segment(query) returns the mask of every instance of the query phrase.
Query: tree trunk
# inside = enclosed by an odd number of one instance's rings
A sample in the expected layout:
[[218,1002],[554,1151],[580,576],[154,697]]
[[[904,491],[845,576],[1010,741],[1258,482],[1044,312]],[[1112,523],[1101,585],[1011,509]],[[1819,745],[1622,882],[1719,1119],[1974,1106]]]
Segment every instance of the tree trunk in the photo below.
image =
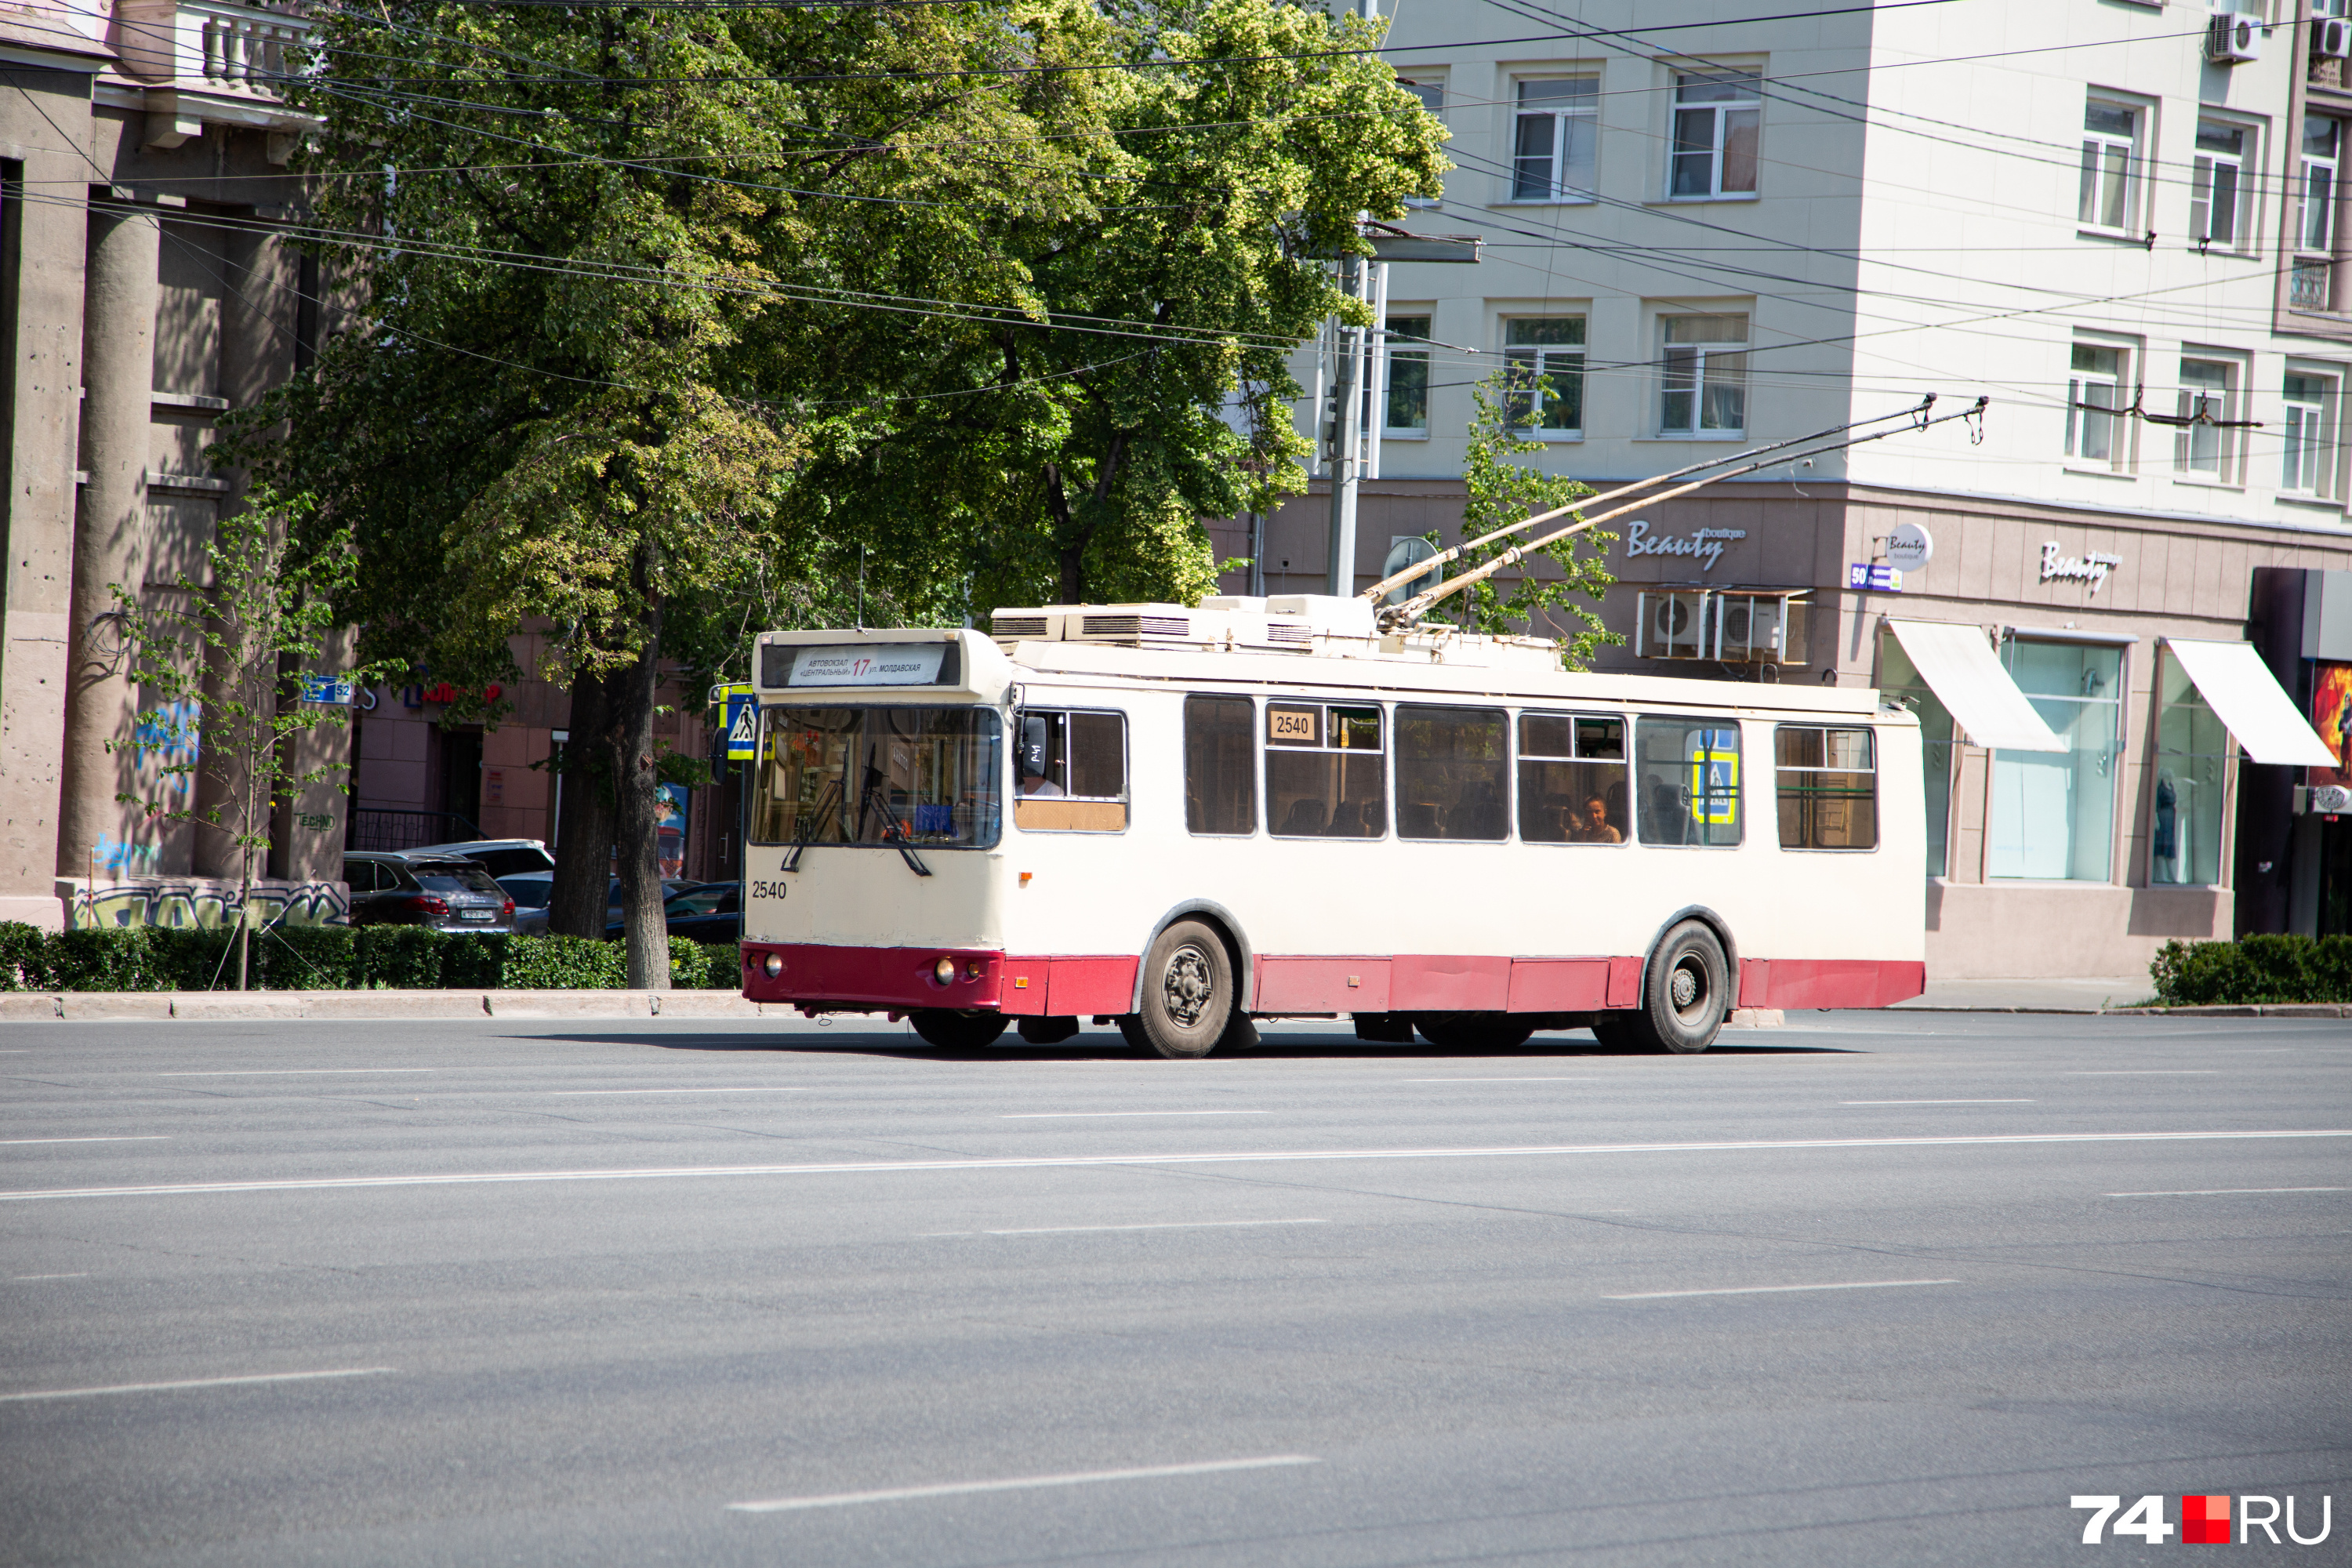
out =
[[659,609],[653,610],[653,628],[639,661],[613,679],[608,729],[616,740],[617,839],[628,987],[659,992],[671,987],[662,884],[657,859],[658,759],[652,736],[656,692],[658,682]]
[[612,847],[617,840],[613,756],[606,731],[608,682],[604,678],[583,674],[572,683],[569,734],[564,755],[556,857],[549,910],[550,933],[603,939],[607,924]]

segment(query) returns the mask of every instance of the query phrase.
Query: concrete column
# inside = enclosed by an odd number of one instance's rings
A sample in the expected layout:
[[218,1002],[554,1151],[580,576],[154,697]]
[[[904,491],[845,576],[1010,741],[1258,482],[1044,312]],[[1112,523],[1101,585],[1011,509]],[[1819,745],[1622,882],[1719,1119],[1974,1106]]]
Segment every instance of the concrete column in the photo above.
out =
[[94,190],[89,218],[83,345],[84,379],[79,461],[88,477],[79,501],[69,609],[68,673],[57,867],[59,878],[85,877],[95,859],[100,878],[132,872],[119,847],[152,839],[152,833],[129,831],[138,820],[137,811],[114,798],[134,784],[134,761],[128,752],[108,753],[106,742],[131,738],[137,701],[113,622],[100,618],[114,608],[112,584],[142,591],[160,230],[156,212],[108,199]]

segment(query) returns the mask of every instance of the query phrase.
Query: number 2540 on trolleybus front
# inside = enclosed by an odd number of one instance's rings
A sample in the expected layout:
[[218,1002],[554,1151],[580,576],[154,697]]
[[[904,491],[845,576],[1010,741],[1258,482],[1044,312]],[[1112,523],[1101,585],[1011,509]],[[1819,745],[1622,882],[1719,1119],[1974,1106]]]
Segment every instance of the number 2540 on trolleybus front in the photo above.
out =
[[1918,994],[1924,982],[1923,802],[1917,724],[1871,691],[1562,672],[1551,644],[1438,629],[1380,635],[1356,602],[1307,597],[1181,606],[1069,606],[997,613],[995,629],[767,633],[754,652],[760,724],[745,868],[743,993],[816,1012],[886,1012],[941,1047],[983,1047],[1013,1025],[1032,1043],[1067,1039],[1087,1017],[1114,1021],[1135,1047],[1184,1058],[1250,1043],[1255,1017],[1349,1017],[1363,1039],[1458,1047],[1515,1046],[1538,1031],[1585,1027],[1623,1049],[1703,1051],[1735,1006],[1879,1006]]

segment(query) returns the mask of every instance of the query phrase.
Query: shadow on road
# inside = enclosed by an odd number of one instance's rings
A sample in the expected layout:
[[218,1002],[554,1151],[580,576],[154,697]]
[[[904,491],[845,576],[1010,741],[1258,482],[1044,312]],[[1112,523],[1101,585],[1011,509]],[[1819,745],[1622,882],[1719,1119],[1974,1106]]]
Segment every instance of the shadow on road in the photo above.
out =
[[[801,1032],[781,1037],[750,1037],[737,1034],[565,1033],[537,1037],[586,1044],[640,1045],[667,1050],[731,1053],[849,1055],[916,1060],[1017,1062],[1150,1061],[1160,1059],[1133,1051],[1114,1033],[1087,1033],[1059,1046],[1029,1046],[1008,1034],[1005,1043],[971,1050],[941,1050],[907,1036],[845,1032],[813,1036]],[[1271,1037],[1247,1054],[1212,1058],[1215,1061],[1274,1058],[1327,1060],[1354,1057],[1388,1062],[1521,1061],[1543,1058],[1672,1059],[1695,1064],[1769,1055],[1871,1055],[1865,1047],[1720,1042],[1700,1056],[1667,1058],[1609,1050],[1589,1038],[1535,1039],[1514,1048],[1435,1050],[1422,1045],[1385,1047],[1337,1034],[1327,1037]]]

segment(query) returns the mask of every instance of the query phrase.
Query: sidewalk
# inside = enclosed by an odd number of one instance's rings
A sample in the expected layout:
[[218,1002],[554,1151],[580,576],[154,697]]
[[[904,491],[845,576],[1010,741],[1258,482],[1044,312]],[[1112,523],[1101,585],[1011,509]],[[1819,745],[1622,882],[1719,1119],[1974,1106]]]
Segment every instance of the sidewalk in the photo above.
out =
[[2147,973],[2113,977],[2018,979],[1931,980],[1921,996],[1893,1005],[1896,1009],[1937,1011],[2038,1012],[2088,1014],[2145,1003],[2154,995],[2154,983]]

